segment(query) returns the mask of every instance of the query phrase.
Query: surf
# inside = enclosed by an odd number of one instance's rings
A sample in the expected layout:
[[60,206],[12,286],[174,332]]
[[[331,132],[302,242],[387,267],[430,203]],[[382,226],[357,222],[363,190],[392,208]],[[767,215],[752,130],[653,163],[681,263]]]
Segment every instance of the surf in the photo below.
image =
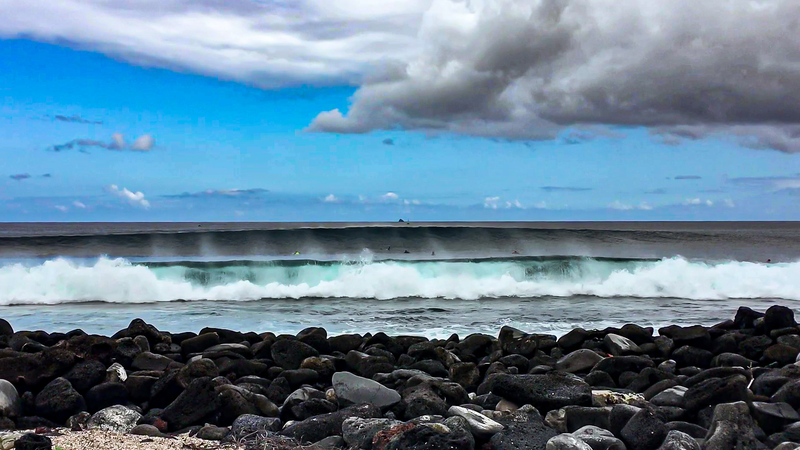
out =
[[524,298],[586,296],[603,297],[714,299],[774,298],[800,300],[800,262],[770,264],[736,261],[697,261],[679,257],[652,260],[567,257],[433,261],[374,260],[370,258],[342,261],[296,261],[136,262],[123,258],[102,257],[90,262],[57,258],[34,264],[7,263],[0,266],[0,305],[53,304],[83,302],[138,303],[204,300],[248,301],[265,299],[346,298],[386,300],[400,298],[432,298],[474,300],[488,298],[520,297]]

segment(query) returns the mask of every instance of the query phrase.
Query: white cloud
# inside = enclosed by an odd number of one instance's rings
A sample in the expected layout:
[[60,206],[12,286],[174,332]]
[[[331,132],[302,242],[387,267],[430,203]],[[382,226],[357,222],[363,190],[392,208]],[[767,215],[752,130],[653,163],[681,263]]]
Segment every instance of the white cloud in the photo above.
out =
[[732,208],[736,206],[734,201],[731,199],[725,199],[724,198],[723,203],[726,207]]
[[421,204],[420,200],[414,199],[406,199],[404,200],[403,201],[404,205],[419,205]]
[[72,205],[77,208],[82,209],[86,209],[86,205],[85,204],[81,202],[76,200],[77,201],[73,201]]
[[153,137],[149,134],[145,134],[134,140],[134,141],[131,145],[131,150],[142,151],[149,151],[154,147],[155,141]]
[[335,203],[339,202],[339,199],[333,194],[328,194],[323,200],[324,202],[329,203]]
[[109,147],[110,148],[119,150],[124,148],[125,146],[124,136],[120,133],[116,133],[112,134],[112,142]]
[[653,206],[646,202],[642,202],[638,204],[630,204],[624,203],[618,200],[616,200],[606,206],[611,209],[622,211],[638,210],[645,211],[649,211],[653,209]]
[[484,206],[485,208],[494,209],[498,209],[499,201],[500,203],[500,199],[499,195],[494,197],[486,197],[484,201]]
[[66,213],[69,209],[67,206],[59,205],[55,205],[54,208],[64,213]]
[[399,199],[399,195],[393,192],[387,192],[387,193],[381,196],[381,200],[384,201],[392,201],[397,200]]
[[685,200],[684,200],[683,204],[689,206],[704,205],[709,207],[714,205],[713,201],[709,199],[704,200],[700,198],[690,198]]
[[150,209],[150,202],[144,198],[146,197],[141,191],[133,192],[125,188],[120,189],[117,185],[111,185],[107,188],[109,192],[118,197],[127,201],[131,205],[145,209]]

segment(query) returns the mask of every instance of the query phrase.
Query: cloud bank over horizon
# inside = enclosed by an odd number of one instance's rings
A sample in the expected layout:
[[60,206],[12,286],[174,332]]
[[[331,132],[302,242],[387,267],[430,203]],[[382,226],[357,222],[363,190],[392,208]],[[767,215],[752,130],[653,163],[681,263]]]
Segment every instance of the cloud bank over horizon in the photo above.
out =
[[[552,140],[568,129],[585,139],[614,132],[617,127],[646,127],[656,140],[673,145],[709,137],[727,139],[745,147],[800,153],[800,60],[800,4],[791,0],[726,1],[657,0],[628,2],[623,9],[613,0],[387,0],[378,4],[364,0],[283,2],[161,0],[156,9],[151,2],[119,2],[66,0],[57,2],[0,3],[0,37],[28,36],[47,42],[66,42],[77,48],[99,51],[138,65],[193,72],[266,88],[306,85],[357,85],[349,110],[320,111],[307,128],[312,131],[339,133],[365,133],[377,130],[406,130],[518,140]],[[153,146],[144,136],[130,145],[136,151]]]

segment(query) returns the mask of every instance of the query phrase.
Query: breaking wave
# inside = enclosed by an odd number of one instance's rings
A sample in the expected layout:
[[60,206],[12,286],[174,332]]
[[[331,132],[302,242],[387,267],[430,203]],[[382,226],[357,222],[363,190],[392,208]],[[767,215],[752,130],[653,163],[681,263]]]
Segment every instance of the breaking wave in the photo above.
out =
[[704,262],[677,257],[655,260],[617,259],[597,259],[578,257],[430,261],[302,261],[242,261],[218,262],[135,263],[122,258],[101,258],[89,263],[60,258],[35,264],[11,263],[0,266],[0,305],[25,304],[49,304],[98,301],[113,303],[136,303],[201,300],[249,300],[295,298],[362,298],[369,299],[420,298],[471,299],[513,297],[558,297],[581,296],[654,298],[718,299],[772,298],[800,300],[800,262],[773,264],[734,261]]

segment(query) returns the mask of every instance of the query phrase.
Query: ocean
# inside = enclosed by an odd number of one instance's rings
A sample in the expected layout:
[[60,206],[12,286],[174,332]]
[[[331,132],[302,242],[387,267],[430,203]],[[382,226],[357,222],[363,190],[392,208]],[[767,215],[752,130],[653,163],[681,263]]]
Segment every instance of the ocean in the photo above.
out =
[[260,332],[293,333],[310,326],[324,326],[330,334],[377,332],[443,337],[481,332],[495,334],[505,324],[529,331],[560,335],[575,327],[602,328],[632,323],[657,327],[675,323],[709,325],[732,317],[740,305],[762,310],[773,304],[800,307],[800,223],[770,222],[624,222],[528,223],[486,223],[0,223],[0,315],[17,329],[63,331],[80,328],[90,333],[113,333],[137,317],[168,331],[196,331],[208,326]]

